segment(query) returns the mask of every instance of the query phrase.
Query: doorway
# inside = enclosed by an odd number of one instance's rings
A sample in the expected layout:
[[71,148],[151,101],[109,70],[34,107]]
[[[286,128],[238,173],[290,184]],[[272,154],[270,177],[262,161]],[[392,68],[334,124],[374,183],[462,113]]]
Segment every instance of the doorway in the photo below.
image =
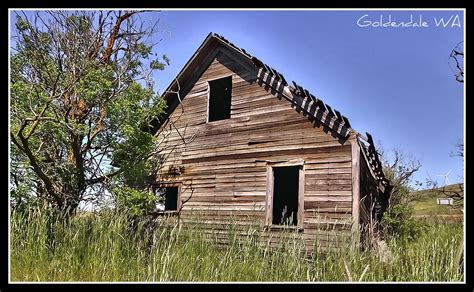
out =
[[273,167],[273,194],[272,217],[272,225],[292,225],[296,226],[298,225],[299,185],[300,166],[287,166],[285,167]]

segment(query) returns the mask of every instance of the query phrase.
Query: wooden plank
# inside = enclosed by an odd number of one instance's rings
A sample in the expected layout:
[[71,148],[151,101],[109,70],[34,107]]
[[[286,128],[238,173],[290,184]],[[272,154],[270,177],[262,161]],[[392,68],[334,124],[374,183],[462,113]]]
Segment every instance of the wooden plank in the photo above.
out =
[[331,195],[317,194],[318,195],[309,196],[311,197],[307,196],[305,198],[305,202],[311,202],[309,201],[318,202],[352,202],[352,196],[350,195],[345,196],[343,195],[334,195],[336,194]]
[[302,155],[312,153],[320,153],[333,150],[334,149],[338,149],[342,146],[330,145],[332,146],[327,146],[313,147],[315,146],[301,147],[296,146],[288,147],[271,147],[257,151],[251,152],[249,154],[249,149],[245,149],[233,151],[232,150],[233,154],[224,154],[218,155],[215,153],[211,153],[200,155],[196,155],[191,158],[184,158],[182,162],[186,164],[206,161],[210,161],[240,158],[253,158],[270,157],[274,155],[292,155],[297,154]]
[[274,182],[273,169],[271,166],[267,165],[266,170],[267,175],[266,196],[266,218],[265,222],[267,226],[271,225],[272,223],[272,213]]
[[298,188],[299,186],[298,193],[298,212],[297,217],[298,227],[302,228],[303,227],[304,215],[304,205],[305,185],[305,166],[304,164],[300,166],[299,173],[299,183]]
[[360,196],[360,154],[360,148],[355,137],[351,142],[352,164],[352,217],[353,221],[352,230],[353,237],[352,238],[352,247],[356,249],[360,241],[360,228],[359,224],[360,216],[359,218],[360,210],[359,204]]

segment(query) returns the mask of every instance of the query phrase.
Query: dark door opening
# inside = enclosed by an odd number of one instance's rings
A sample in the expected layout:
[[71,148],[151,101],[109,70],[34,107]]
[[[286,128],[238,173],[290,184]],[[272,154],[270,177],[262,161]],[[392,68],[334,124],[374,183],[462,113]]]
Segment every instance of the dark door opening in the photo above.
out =
[[273,167],[274,177],[273,201],[272,224],[283,225],[297,225],[298,204],[299,190],[299,174],[300,166],[293,166],[289,167]]

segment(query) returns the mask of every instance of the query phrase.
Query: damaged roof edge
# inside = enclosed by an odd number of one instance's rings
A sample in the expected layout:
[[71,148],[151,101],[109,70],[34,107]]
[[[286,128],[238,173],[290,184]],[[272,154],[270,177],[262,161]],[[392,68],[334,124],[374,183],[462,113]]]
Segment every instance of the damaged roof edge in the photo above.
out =
[[265,80],[271,79],[272,82],[277,81],[283,88],[287,88],[291,93],[296,95],[303,99],[304,104],[311,104],[313,108],[311,113],[317,119],[343,138],[346,138],[352,130],[348,119],[337,110],[332,111],[332,108],[321,100],[317,98],[306,89],[298,85],[293,81],[294,86],[289,85],[283,75],[243,49],[238,47],[222,36],[211,32],[207,36],[198,48],[163,93],[163,97],[167,102],[168,106],[167,113],[162,119],[151,121],[151,132],[156,133],[161,125],[165,122],[171,111],[175,109],[171,103],[172,96],[177,96],[176,92],[181,88],[186,79],[186,74],[195,61],[200,57],[200,53],[208,46],[212,47],[211,41],[216,41],[216,44],[221,44],[237,52],[240,56],[244,57],[258,69],[263,70],[268,75],[272,77]]
[[[358,144],[361,149],[361,154],[369,167],[369,171],[374,180],[378,182],[378,187],[386,196],[390,197],[393,187],[390,182],[385,176],[382,164],[379,158],[379,155],[376,149],[371,135],[366,132],[366,137],[359,133],[357,133],[356,138]],[[365,145],[366,142],[369,145]]]
[[[308,105],[312,108],[312,112],[308,112],[314,116],[314,117],[327,126],[341,137],[346,138],[353,129],[350,127],[349,120],[338,111],[333,109],[327,104],[326,104],[309,92],[308,90],[297,84],[293,81],[294,86],[289,85],[282,74],[256,57],[251,55],[243,49],[238,47],[223,37],[217,34],[213,34],[219,41],[230,47],[252,61],[256,68],[258,68],[263,71],[268,75],[272,77],[270,82],[265,82],[269,85],[276,83],[274,89],[280,88],[283,91],[285,87],[292,93],[304,99],[303,100],[302,104]],[[260,72],[259,76],[264,80],[268,80],[269,78]],[[300,104],[300,106],[304,111],[305,110]],[[283,88],[279,87],[283,84]]]
[[[367,133],[367,138],[353,129],[350,124],[348,118],[322,101],[306,89],[292,81],[293,86],[289,84],[281,73],[250,54],[242,48],[240,48],[222,36],[218,34],[210,32],[198,48],[163,93],[163,98],[169,103],[172,96],[177,96],[176,91],[186,80],[186,73],[196,60],[205,57],[199,54],[210,45],[211,50],[213,41],[237,52],[241,56],[245,58],[258,69],[260,78],[268,84],[275,82],[282,91],[289,92],[303,99],[302,104],[313,106],[313,116],[342,137],[347,138],[351,132],[355,133],[360,147],[364,151],[363,155],[369,166],[372,175],[382,186],[392,188],[389,182],[384,175],[377,151],[375,149],[371,135]],[[156,133],[164,121],[166,121],[170,113],[168,112],[162,121],[154,120],[152,132]],[[368,147],[363,144],[362,140],[368,143]],[[174,110],[169,108],[167,111]]]

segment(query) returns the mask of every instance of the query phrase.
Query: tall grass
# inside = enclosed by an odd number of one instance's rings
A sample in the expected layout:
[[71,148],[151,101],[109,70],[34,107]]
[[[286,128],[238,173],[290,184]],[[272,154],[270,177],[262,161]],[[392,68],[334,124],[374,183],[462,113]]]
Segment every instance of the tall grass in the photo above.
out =
[[254,225],[239,235],[235,224],[229,224],[225,237],[228,244],[222,245],[215,239],[208,237],[195,225],[160,224],[151,227],[146,221],[132,225],[125,215],[109,211],[83,216],[77,216],[67,223],[56,220],[45,210],[35,209],[26,213],[13,213],[11,219],[11,234],[10,257],[12,281],[294,281],[463,281],[463,271],[459,267],[459,261],[462,256],[461,246],[463,239],[462,225],[431,224],[428,230],[413,242],[403,238],[387,242],[392,255],[388,260],[372,252],[346,249],[316,255],[311,260],[304,256],[301,234],[295,234],[284,242],[284,248],[276,250],[270,248],[258,238],[264,232]]

